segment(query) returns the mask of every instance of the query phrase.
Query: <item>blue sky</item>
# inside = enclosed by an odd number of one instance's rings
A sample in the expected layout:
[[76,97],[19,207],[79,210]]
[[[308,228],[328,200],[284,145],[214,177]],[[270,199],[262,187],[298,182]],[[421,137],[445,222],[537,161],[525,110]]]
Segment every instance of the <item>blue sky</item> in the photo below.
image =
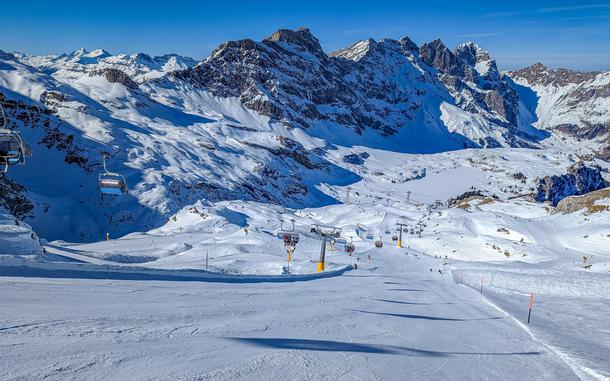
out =
[[61,53],[84,47],[89,50],[101,47],[115,54],[141,52],[157,55],[171,52],[202,59],[223,41],[248,37],[260,40],[279,28],[309,27],[327,51],[338,49],[361,39],[408,36],[419,44],[440,37],[450,48],[463,41],[475,41],[488,50],[497,61],[501,69],[513,69],[540,61],[552,67],[565,67],[583,70],[610,69],[610,2],[588,0],[576,1],[446,1],[420,0],[416,2],[388,0],[350,1],[289,0],[243,1],[156,1],[138,2],[126,0],[30,1],[4,1],[0,11],[0,49],[37,54]]

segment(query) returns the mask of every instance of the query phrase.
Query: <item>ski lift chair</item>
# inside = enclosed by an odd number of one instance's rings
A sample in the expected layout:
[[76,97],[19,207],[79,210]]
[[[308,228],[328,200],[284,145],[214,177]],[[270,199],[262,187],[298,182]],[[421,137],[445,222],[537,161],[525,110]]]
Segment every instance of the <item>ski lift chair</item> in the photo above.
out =
[[278,238],[282,239],[286,247],[287,246],[296,246],[300,239],[299,233],[295,230],[294,220],[291,220],[292,224],[292,228],[291,230],[287,230],[283,229],[283,221],[281,221],[281,225],[279,230],[277,234]]
[[127,190],[125,179],[122,175],[117,174],[113,173],[105,173],[99,175],[99,185],[101,192],[105,194],[119,195],[126,194]]
[[32,151],[30,146],[21,137],[17,132],[7,129],[7,118],[1,103],[0,106],[0,113],[2,117],[2,123],[0,126],[0,173],[6,173],[9,165],[25,164],[25,158],[32,156]]
[[344,238],[338,238],[334,240],[334,244],[333,245],[337,250],[342,251],[346,251],[347,240]]
[[299,241],[299,234],[296,232],[285,232],[283,236],[283,239],[285,246],[296,246],[296,245]]
[[352,254],[355,250],[355,246],[354,244],[350,242],[345,245],[345,250],[348,254]]
[[393,240],[391,241],[398,241],[398,236],[396,235],[392,235],[391,239]]
[[26,156],[31,156],[32,152],[28,144],[22,139],[18,133],[7,129],[0,129],[0,167],[1,165],[0,172],[5,173],[8,171],[8,166],[20,164],[24,164]]
[[99,175],[99,188],[103,194],[117,195],[121,195],[127,193],[127,187],[126,182],[124,176],[114,173],[108,172],[105,161],[107,154],[103,154],[103,166],[105,173]]

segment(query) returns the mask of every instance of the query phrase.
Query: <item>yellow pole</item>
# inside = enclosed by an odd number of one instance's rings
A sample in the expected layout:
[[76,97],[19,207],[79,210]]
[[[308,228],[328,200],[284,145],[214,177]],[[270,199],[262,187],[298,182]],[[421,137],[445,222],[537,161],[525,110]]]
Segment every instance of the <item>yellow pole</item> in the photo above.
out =
[[400,248],[402,248],[402,238],[403,226],[402,224],[398,224],[399,228],[399,238],[397,243],[397,247]]
[[323,272],[325,267],[325,266],[324,262],[318,262],[317,268],[317,272]]
[[292,254],[289,250],[288,252],[288,262],[290,263],[292,260]]
[[109,238],[109,234],[107,231],[106,235],[106,239],[108,242]]
[[326,236],[323,236],[321,247],[321,251],[319,261],[317,267],[317,272],[323,272],[324,270],[325,259],[326,239],[327,239]]

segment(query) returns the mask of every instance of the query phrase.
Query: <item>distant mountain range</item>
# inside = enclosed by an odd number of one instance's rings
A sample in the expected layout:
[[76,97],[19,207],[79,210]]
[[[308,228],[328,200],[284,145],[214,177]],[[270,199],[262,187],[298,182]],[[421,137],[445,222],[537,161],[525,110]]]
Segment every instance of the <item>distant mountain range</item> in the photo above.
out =
[[[0,98],[10,119],[10,127],[18,129],[33,147],[34,157],[23,167],[12,169],[8,176],[0,178],[0,202],[19,217],[26,217],[42,237],[92,241],[108,230],[117,235],[158,226],[182,207],[200,200],[245,199],[283,204],[296,207],[321,205],[335,201],[324,190],[325,184],[346,185],[358,180],[358,161],[373,149],[413,153],[432,153],[466,148],[505,147],[541,148],[554,144],[565,144],[606,158],[610,157],[610,72],[582,73],[566,70],[551,70],[539,64],[514,72],[500,73],[490,54],[474,43],[464,43],[451,50],[438,40],[418,46],[408,38],[361,41],[337,52],[325,53],[314,35],[304,29],[279,30],[260,42],[248,39],[225,42],[202,62],[175,55],[152,57],[145,54],[113,55],[101,49],[90,52],[80,49],[68,54],[40,56],[0,52]],[[112,153],[109,168],[126,174],[130,195],[120,198],[101,197],[96,188],[102,150]]]

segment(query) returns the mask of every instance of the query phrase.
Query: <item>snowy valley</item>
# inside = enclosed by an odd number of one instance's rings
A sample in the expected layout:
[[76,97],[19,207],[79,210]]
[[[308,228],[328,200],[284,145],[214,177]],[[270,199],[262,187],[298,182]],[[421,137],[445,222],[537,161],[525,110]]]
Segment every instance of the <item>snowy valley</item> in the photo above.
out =
[[[490,54],[471,41],[451,50],[438,40],[418,46],[408,38],[363,41],[328,54],[308,29],[279,30],[263,40],[226,41],[202,62],[176,55],[112,54],[102,49],[47,56],[0,52],[0,99],[10,128],[31,144],[33,156],[0,176],[0,327],[0,379],[253,379],[465,379],[608,380],[610,331],[610,128],[610,72],[588,73],[550,69],[541,64],[502,74]],[[129,191],[121,196],[101,194],[98,185],[104,153],[108,170],[123,175]],[[281,231],[299,232],[299,240],[289,261]],[[341,239],[328,235],[325,249],[316,226],[340,228]],[[528,298],[534,297],[532,321],[527,324]],[[324,270],[319,273],[320,249],[325,250]]]

